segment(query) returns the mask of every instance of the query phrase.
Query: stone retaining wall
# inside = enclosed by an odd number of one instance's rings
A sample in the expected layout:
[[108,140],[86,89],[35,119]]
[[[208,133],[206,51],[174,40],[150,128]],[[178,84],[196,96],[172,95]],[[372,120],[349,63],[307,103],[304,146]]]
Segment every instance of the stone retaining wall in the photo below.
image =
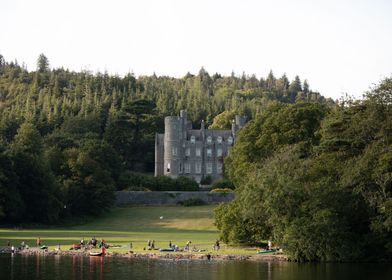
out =
[[209,204],[222,202],[226,202],[230,201],[234,199],[234,193],[223,193],[201,192],[181,192],[177,191],[157,192],[149,192],[127,191],[117,191],[116,194],[116,204],[119,205],[129,204],[138,205],[174,205],[179,202],[187,200],[193,198],[198,198]]

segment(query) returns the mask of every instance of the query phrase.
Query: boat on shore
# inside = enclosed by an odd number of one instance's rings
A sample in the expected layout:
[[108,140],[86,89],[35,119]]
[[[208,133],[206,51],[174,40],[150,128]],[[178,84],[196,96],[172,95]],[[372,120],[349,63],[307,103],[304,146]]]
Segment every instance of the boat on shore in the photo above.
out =
[[90,252],[89,255],[92,256],[103,256],[103,253],[101,252]]

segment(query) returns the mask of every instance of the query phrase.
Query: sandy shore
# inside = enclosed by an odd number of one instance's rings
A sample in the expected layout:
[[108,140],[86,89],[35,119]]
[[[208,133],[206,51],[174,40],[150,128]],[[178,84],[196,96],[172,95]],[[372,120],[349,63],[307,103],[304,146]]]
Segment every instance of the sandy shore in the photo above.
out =
[[[107,250],[104,257],[118,257],[127,258],[150,259],[161,259],[184,260],[207,260],[207,253],[193,253],[175,252],[171,253],[163,252],[133,252],[131,251],[123,253]],[[270,261],[279,262],[288,260],[287,256],[282,254],[263,254],[241,255],[234,255],[211,253],[211,260],[220,261],[228,260],[243,261]],[[24,249],[26,250],[17,251],[17,254],[30,255],[53,256],[57,255],[64,256],[89,256],[89,251],[71,250],[44,250],[36,248]],[[9,248],[1,248],[0,253],[9,253],[11,252]]]

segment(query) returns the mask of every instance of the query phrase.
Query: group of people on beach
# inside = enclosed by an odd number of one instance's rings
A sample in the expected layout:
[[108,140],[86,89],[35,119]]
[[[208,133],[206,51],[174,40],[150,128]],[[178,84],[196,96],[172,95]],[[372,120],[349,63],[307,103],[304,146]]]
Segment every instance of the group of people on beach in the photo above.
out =
[[[87,243],[82,237],[79,243],[75,243],[69,250],[79,250],[83,248],[85,249],[92,248],[96,248],[98,245],[101,249],[105,250],[108,246],[102,238],[99,242],[94,236]],[[201,252],[206,250],[198,250],[194,245],[192,249],[191,247],[192,241],[188,240],[182,250],[178,245],[172,243],[171,239],[168,244],[170,249],[175,252],[179,251],[196,252]],[[22,241],[19,247],[12,246],[10,241],[8,241],[7,245],[11,250],[12,253],[26,249],[29,249],[29,245]],[[143,250],[157,250],[155,240],[148,240],[147,244],[147,248],[143,248]],[[36,244],[38,248],[47,250],[49,248],[43,244],[43,242],[39,236],[36,240]],[[213,245],[213,250],[220,250],[220,241],[217,239]],[[62,251],[59,244],[55,249],[55,251]],[[211,258],[211,253],[207,253],[207,259],[210,260]],[[132,242],[130,244],[130,249],[133,247]]]
[[[18,251],[27,250],[31,247],[24,241],[21,242],[19,247],[15,247],[11,242],[9,239],[7,242],[7,247],[9,247],[12,253],[14,253]],[[40,238],[41,237],[38,237],[36,243],[37,247],[41,247],[42,246],[42,242]]]

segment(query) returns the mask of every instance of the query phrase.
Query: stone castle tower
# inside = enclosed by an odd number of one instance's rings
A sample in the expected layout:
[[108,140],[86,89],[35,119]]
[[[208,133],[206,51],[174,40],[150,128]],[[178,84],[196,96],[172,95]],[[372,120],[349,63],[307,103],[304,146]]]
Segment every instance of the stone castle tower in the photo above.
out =
[[156,134],[155,145],[155,176],[164,175],[175,178],[179,176],[193,177],[199,183],[203,177],[211,176],[213,180],[220,178],[223,174],[223,160],[229,153],[230,146],[234,143],[236,132],[245,125],[246,119],[244,116],[236,116],[233,121],[231,130],[206,129],[203,120],[199,130],[192,129],[192,124],[187,118],[187,114],[186,110],[181,110],[180,116],[169,116],[165,118],[165,134]]

